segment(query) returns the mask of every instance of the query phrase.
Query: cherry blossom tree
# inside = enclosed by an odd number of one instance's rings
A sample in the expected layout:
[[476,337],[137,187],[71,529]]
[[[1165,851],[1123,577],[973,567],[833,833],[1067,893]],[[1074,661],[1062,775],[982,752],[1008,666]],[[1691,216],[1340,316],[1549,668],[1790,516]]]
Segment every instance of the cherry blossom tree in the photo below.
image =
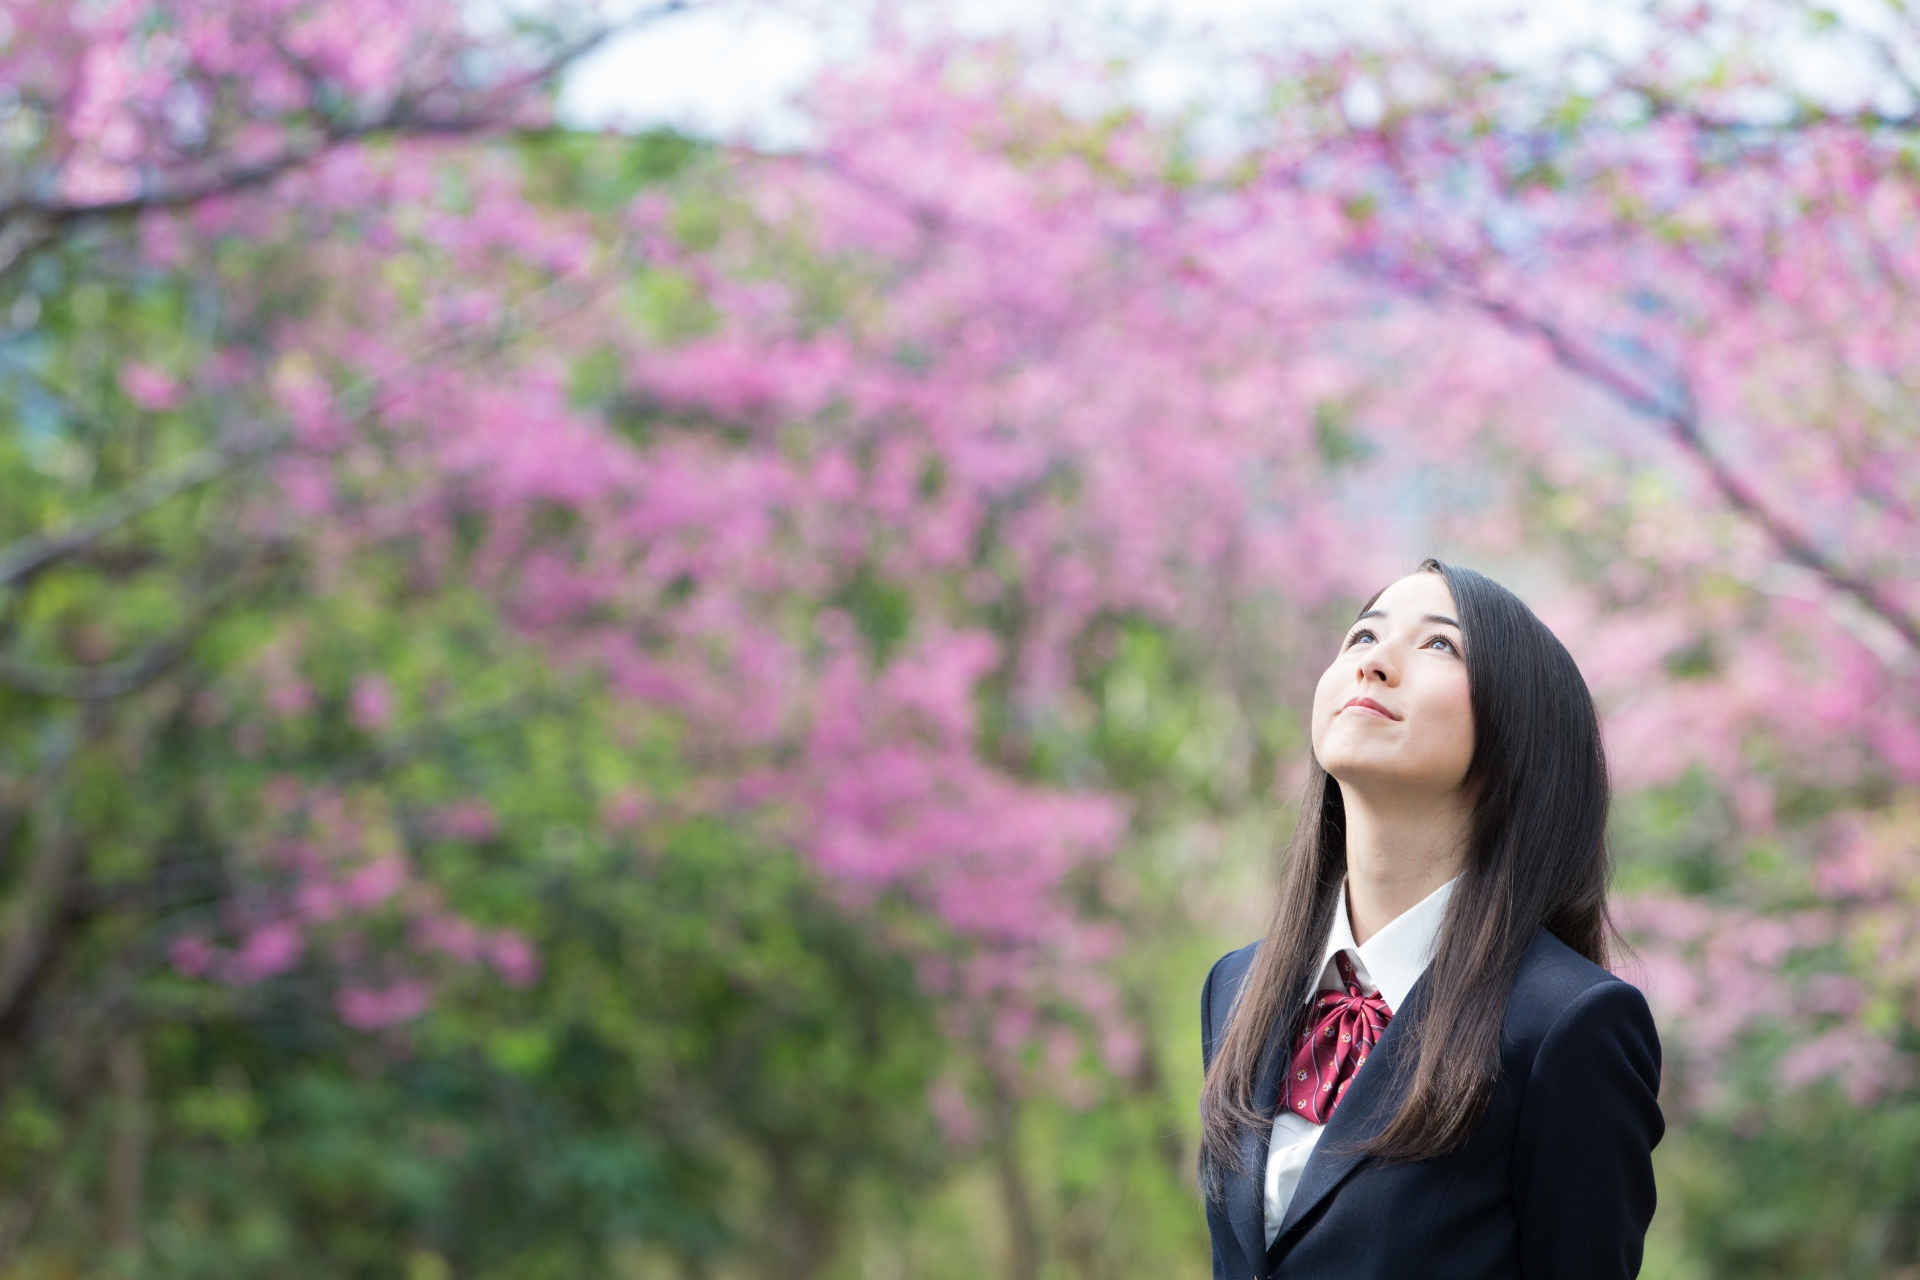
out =
[[[198,647],[235,604],[277,589],[295,533],[260,525],[252,470],[289,453],[284,426],[260,416],[258,343],[167,333],[168,359],[144,362],[112,347],[101,284],[142,269],[121,250],[121,230],[146,226],[145,261],[160,269],[185,258],[172,217],[206,243],[262,245],[288,208],[281,187],[341,159],[413,139],[493,139],[547,126],[547,93],[560,70],[615,28],[608,17],[585,9],[538,29],[478,34],[453,5],[419,4],[128,4],[19,4],[0,17],[0,70],[7,135],[0,171],[0,289],[6,290],[8,371],[26,386],[16,404],[55,406],[48,438],[24,432],[41,476],[20,497],[0,560],[7,644],[0,656],[0,683],[23,704],[5,827],[29,852],[0,966],[0,1026],[21,1035],[39,987],[58,966],[87,887],[88,852],[62,797],[79,759],[124,728],[123,705],[179,694]],[[285,970],[303,951],[302,937],[279,910],[245,911],[252,921],[230,956],[183,935],[173,950],[183,968],[247,983]],[[337,857],[324,869],[303,853],[309,875],[291,897],[324,918],[392,898],[397,864],[377,856],[359,870],[331,824]],[[492,962],[513,981],[529,981],[535,962],[509,934],[480,935],[415,894],[419,933],[441,951]],[[405,980],[384,994],[344,986],[340,1012],[362,1026],[392,1021],[420,1007],[419,985]],[[42,297],[100,299],[70,320],[89,368],[46,346]],[[371,730],[385,717],[379,678],[356,691],[356,715]],[[309,820],[338,799],[324,793],[268,806]],[[267,700],[282,715],[305,709],[295,678]],[[160,580],[167,604],[113,607]],[[93,621],[73,623],[76,590],[99,606]],[[211,488],[223,494],[182,517]],[[680,5],[625,16],[639,22]]]
[[[1397,292],[1550,360],[1559,401],[1531,420],[1508,417],[1499,434],[1551,493],[1543,525],[1591,544],[1567,558],[1588,589],[1562,604],[1580,655],[1605,700],[1617,781],[1630,791],[1674,785],[1689,768],[1711,776],[1730,806],[1729,844],[1785,851],[1795,872],[1720,893],[1712,904],[1653,894],[1628,904],[1656,1000],[1694,1029],[1679,1059],[1691,1083],[1712,1094],[1726,1053],[1752,1027],[1786,1020],[1804,1040],[1779,1063],[1787,1084],[1835,1076],[1857,1102],[1909,1080],[1915,985],[1913,788],[1920,779],[1915,423],[1904,352],[1913,266],[1911,24],[1821,26],[1792,6],[1747,5],[1719,14],[1687,10],[1658,28],[1659,56],[1623,66],[1588,63],[1588,93],[1544,98],[1478,67],[1438,67],[1417,57],[1325,66],[1319,110],[1335,161],[1275,170],[1280,181],[1336,188],[1350,211],[1349,261]],[[1795,73],[1824,43],[1875,73],[1836,92],[1800,88]],[[1356,83],[1380,91],[1383,113],[1359,128],[1335,118]]]

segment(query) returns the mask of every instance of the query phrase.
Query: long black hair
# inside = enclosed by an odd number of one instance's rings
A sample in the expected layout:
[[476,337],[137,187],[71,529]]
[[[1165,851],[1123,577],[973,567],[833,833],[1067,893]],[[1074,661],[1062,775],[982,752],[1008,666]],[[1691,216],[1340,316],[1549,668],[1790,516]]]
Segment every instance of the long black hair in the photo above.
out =
[[[1480,573],[1428,559],[1419,568],[1444,577],[1461,624],[1475,748],[1464,781],[1472,806],[1464,868],[1447,906],[1426,984],[1426,1011],[1400,1061],[1412,1064],[1399,1110],[1365,1149],[1379,1159],[1407,1161],[1434,1157],[1461,1145],[1477,1125],[1500,1072],[1500,1034],[1508,997],[1522,957],[1542,926],[1587,958],[1604,966],[1612,932],[1606,898],[1610,870],[1605,835],[1610,788],[1598,720],[1589,689],[1567,650],[1518,597]],[[1253,1101],[1268,1052],[1286,1052],[1288,1038],[1271,1033],[1291,1029],[1315,983],[1346,870],[1345,811],[1340,785],[1314,760],[1273,915],[1209,1069],[1202,1093],[1204,1182],[1217,1193],[1227,1170],[1241,1171],[1239,1134],[1273,1119]]]

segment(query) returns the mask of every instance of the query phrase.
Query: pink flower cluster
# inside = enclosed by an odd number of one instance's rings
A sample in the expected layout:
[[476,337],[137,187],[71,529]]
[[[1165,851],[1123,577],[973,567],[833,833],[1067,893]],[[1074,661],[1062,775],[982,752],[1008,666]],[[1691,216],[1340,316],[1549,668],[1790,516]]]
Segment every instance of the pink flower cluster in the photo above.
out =
[[[286,975],[313,957],[337,978],[336,1006],[344,1021],[357,1028],[374,1029],[413,1019],[428,1007],[448,964],[457,970],[484,964],[509,985],[526,988],[538,980],[541,965],[529,940],[511,928],[482,928],[446,907],[438,890],[419,875],[380,797],[372,791],[352,794],[282,776],[269,783],[251,872],[240,894],[223,905],[220,924],[232,942],[223,946],[201,931],[185,933],[172,943],[170,960],[181,973],[236,985],[250,985]],[[428,815],[428,825],[451,839],[480,832],[485,807],[475,800]]]
[[[1728,1100],[1721,1068],[1758,1032],[1785,1031],[1794,1042],[1777,1063],[1777,1078],[1784,1087],[1799,1088],[1819,1080],[1834,1080],[1856,1104],[1867,1105],[1890,1089],[1913,1083],[1913,1065],[1896,1047],[1884,1026],[1875,1026],[1860,1017],[1869,1004],[1910,985],[1915,939],[1911,907],[1870,920],[1816,909],[1783,914],[1710,906],[1695,900],[1645,894],[1625,902],[1619,920],[1635,950],[1622,966],[1623,975],[1644,989],[1664,1029],[1665,1088],[1680,1106],[1716,1106]],[[1834,968],[1840,947],[1878,936],[1877,963],[1863,977]],[[1881,932],[1892,923],[1893,937]]]
[[78,6],[59,0],[23,0],[9,5],[0,46],[0,82],[18,89],[23,108],[42,107],[40,137],[26,189],[51,189],[63,203],[81,207],[111,205],[145,195],[219,189],[235,174],[278,165],[316,151],[322,131],[371,123],[405,97],[424,116],[460,100],[460,58],[474,47],[456,6],[434,0],[246,0],[111,0]]

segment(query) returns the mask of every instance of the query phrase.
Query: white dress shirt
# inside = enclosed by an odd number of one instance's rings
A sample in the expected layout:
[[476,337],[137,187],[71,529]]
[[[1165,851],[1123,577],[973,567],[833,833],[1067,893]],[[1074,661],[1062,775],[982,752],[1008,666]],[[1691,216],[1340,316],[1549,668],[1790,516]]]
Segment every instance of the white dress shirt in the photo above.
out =
[[[1354,940],[1346,904],[1344,880],[1325,950],[1320,980],[1309,1002],[1324,991],[1345,989],[1333,957],[1346,950],[1364,994],[1380,994],[1391,1012],[1398,1009],[1431,961],[1447,902],[1457,882],[1457,876],[1394,919],[1363,945]],[[1271,1247],[1308,1160],[1325,1128],[1283,1108],[1274,1119],[1265,1174],[1264,1213],[1266,1242]]]

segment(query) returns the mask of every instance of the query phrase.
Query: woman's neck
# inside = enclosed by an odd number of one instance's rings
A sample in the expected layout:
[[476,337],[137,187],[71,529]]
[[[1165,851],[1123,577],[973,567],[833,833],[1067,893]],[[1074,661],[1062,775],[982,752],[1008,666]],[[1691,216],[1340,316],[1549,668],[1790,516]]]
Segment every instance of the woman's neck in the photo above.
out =
[[1470,810],[1461,794],[1372,796],[1361,787],[1341,785],[1346,827],[1347,909],[1355,942],[1364,944],[1390,922],[1457,875],[1464,866]]

